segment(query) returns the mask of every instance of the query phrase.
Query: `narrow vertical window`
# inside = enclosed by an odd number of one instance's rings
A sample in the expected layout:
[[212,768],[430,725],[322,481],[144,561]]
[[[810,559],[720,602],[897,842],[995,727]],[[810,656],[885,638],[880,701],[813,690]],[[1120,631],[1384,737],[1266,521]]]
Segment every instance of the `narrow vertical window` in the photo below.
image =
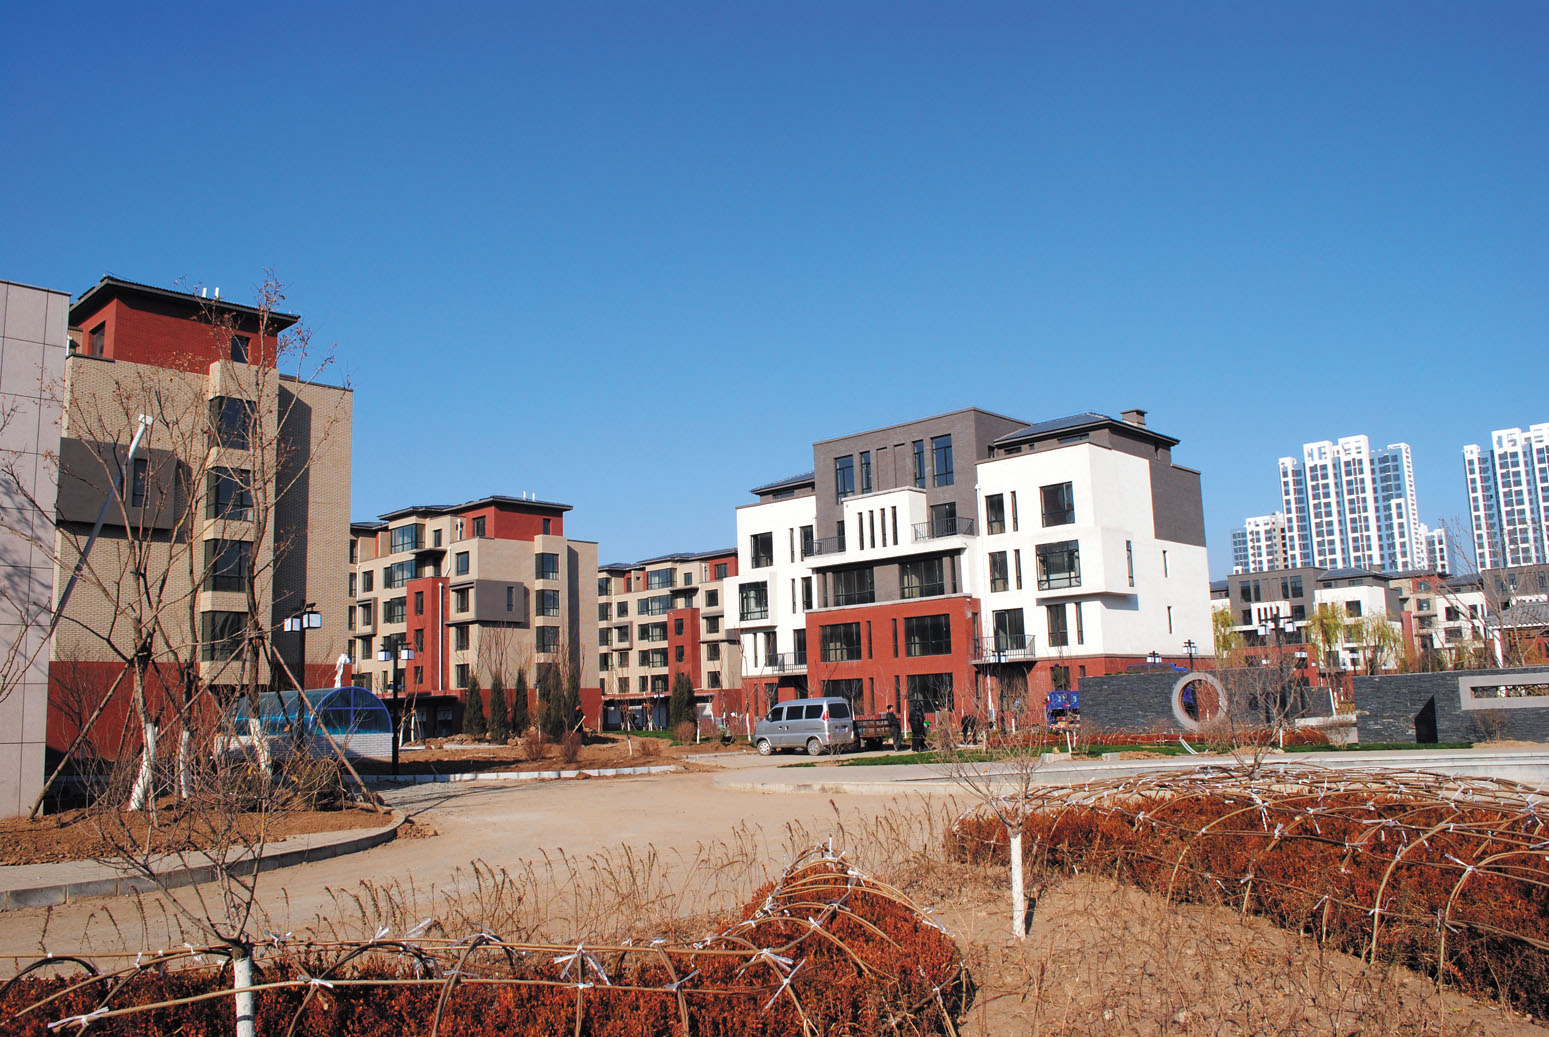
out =
[[872,472],[872,456],[870,451],[862,451],[860,455],[861,471],[861,487],[860,492],[864,494],[872,492],[873,485]]
[[1075,602],[1074,606],[1076,626],[1076,644],[1084,644],[1084,623],[1083,606],[1081,602]]
[[1023,585],[1022,563],[1020,549],[1015,549],[1014,554],[1015,586],[1018,590],[1022,589]]
[[1018,516],[1017,493],[1013,490],[1010,494],[1011,518],[1011,528],[1014,533],[1018,530]]
[[926,488],[925,450],[924,440],[917,440],[912,443],[914,464],[914,485],[918,488]]
[[1133,541],[1126,541],[1126,555],[1128,578],[1128,583],[1131,587],[1135,586],[1133,550]]

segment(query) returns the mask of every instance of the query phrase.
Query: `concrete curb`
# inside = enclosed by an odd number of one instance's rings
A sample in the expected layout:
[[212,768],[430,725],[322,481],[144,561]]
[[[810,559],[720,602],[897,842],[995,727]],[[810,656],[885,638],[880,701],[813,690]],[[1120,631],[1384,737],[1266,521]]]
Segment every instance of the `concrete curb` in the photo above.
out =
[[386,785],[390,786],[471,781],[516,781],[555,780],[586,775],[590,777],[609,777],[666,773],[678,770],[674,764],[649,766],[616,768],[589,768],[527,772],[506,771],[465,772],[444,774],[426,774],[391,776],[375,775],[365,778],[367,785]]
[[[0,911],[60,905],[88,897],[114,896],[155,891],[158,887],[173,888],[210,881],[217,876],[220,866],[212,863],[181,868],[164,873],[159,884],[141,876],[108,874],[98,877],[19,888],[0,889]],[[292,837],[308,844],[287,848],[279,842],[256,861],[248,860],[230,866],[233,874],[268,871],[363,851],[393,840],[405,819],[405,814],[394,810],[392,822],[379,828],[332,833],[317,833],[321,836],[340,836],[320,842],[311,842],[312,836]],[[102,872],[110,872],[108,865],[100,865]]]

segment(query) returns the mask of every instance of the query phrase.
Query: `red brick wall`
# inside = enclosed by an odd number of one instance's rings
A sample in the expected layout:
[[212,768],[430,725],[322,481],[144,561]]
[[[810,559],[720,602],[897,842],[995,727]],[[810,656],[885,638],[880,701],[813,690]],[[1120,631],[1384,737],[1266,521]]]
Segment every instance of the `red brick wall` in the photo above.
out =
[[[445,602],[442,589],[449,583],[447,578],[427,577],[409,580],[405,585],[406,603],[407,644],[412,647],[416,644],[416,631],[423,631],[423,648],[416,650],[414,660],[403,663],[405,675],[404,688],[407,693],[442,693],[448,686],[446,659],[446,640],[448,632],[445,622]],[[416,594],[424,594],[424,614],[415,614]],[[421,680],[415,681],[416,667],[421,671]]]
[[[687,672],[696,691],[704,689],[700,652],[700,613],[697,608],[670,610],[666,615],[668,634],[669,690],[672,686],[678,673]],[[679,647],[683,650],[684,661],[679,664],[676,660]],[[683,634],[677,634],[676,630],[680,621],[683,627]]]
[[[132,305],[124,299],[113,299],[98,313],[79,319],[80,328],[88,332],[99,323],[107,323],[104,356],[114,359],[193,373],[206,373],[212,361],[229,358],[229,342],[200,316],[190,316],[173,308],[156,308],[149,305]],[[249,354],[252,361],[274,367],[276,343],[275,335],[264,336],[261,342],[254,329],[250,327],[238,332],[251,336]]]

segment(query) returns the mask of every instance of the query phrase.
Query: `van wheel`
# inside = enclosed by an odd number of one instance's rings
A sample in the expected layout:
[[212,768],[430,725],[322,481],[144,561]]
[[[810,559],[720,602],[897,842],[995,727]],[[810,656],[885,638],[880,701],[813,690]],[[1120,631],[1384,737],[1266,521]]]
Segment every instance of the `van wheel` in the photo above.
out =
[[772,743],[766,738],[757,740],[756,747],[758,753],[762,756],[770,756],[773,751]]
[[806,750],[809,756],[818,756],[823,754],[824,750],[822,744],[818,738],[813,737],[808,739],[806,746]]

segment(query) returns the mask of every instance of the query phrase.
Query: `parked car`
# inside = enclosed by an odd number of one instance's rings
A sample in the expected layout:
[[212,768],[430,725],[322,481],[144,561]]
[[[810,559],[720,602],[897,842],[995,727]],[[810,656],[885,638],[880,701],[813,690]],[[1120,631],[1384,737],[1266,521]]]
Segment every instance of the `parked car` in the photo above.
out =
[[814,756],[848,747],[855,741],[852,713],[848,701],[842,698],[822,697],[794,700],[777,704],[754,726],[754,743],[759,753],[766,756],[780,749],[805,749],[808,754]]

